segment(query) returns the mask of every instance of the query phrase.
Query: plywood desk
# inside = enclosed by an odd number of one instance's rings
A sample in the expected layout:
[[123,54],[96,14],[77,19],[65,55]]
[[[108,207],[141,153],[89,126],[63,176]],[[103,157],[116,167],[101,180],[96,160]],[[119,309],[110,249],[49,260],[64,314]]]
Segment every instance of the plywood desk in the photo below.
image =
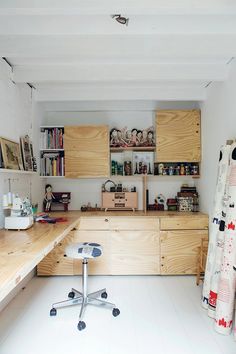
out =
[[16,286],[25,276],[31,272],[34,268],[69,232],[72,229],[79,223],[79,217],[77,213],[74,213],[67,216],[68,221],[67,222],[52,224],[44,224],[36,223],[31,229],[23,231],[12,231],[0,230],[0,301],[2,301]]

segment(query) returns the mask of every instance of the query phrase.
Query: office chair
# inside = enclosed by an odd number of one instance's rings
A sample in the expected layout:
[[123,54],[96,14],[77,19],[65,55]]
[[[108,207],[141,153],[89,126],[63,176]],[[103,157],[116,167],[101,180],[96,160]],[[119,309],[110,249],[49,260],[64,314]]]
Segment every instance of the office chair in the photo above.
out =
[[112,308],[112,313],[114,317],[118,316],[120,314],[120,310],[116,308],[115,304],[108,302],[105,300],[108,296],[105,288],[88,294],[87,288],[88,276],[88,259],[96,258],[102,255],[102,246],[96,243],[91,243],[86,242],[82,243],[77,243],[67,246],[66,251],[66,256],[75,259],[82,259],[82,292],[72,288],[68,295],[69,299],[52,304],[52,307],[50,311],[50,316],[56,316],[57,312],[57,308],[60,308],[68,306],[81,305],[79,317],[79,321],[77,327],[79,331],[85,329],[86,325],[83,319],[85,310],[87,305],[91,304],[96,305],[103,305]]

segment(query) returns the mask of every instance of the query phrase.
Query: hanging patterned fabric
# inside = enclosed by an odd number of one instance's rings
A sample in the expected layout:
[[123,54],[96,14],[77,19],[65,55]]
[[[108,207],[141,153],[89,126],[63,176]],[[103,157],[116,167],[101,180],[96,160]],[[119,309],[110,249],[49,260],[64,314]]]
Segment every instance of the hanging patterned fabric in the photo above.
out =
[[217,303],[218,289],[221,267],[223,253],[224,243],[224,238],[225,224],[226,214],[228,203],[228,189],[229,167],[229,163],[231,147],[229,144],[222,148],[223,152],[222,160],[225,159],[224,164],[227,170],[224,174],[224,178],[222,179],[222,183],[225,183],[224,190],[224,194],[221,205],[222,205],[221,216],[219,223],[219,227],[216,238],[216,246],[215,253],[212,265],[212,269],[210,283],[210,287],[208,303],[208,316],[214,318],[215,318],[215,312]]
[[215,318],[215,328],[217,332],[224,334],[229,334],[231,330],[232,326],[234,311],[234,305],[236,285],[236,273],[233,268],[236,262],[236,143],[231,144],[228,188],[228,204],[226,212],[226,217],[224,237],[224,245],[220,276],[218,288],[218,294]]
[[[216,251],[217,241],[217,237],[222,216],[223,207],[222,203],[225,191],[226,181],[229,162],[230,145],[221,146],[218,168],[216,189],[214,201],[214,206],[211,220],[209,224],[209,240],[208,253],[205,272],[202,295],[202,306],[206,309],[208,309],[208,303],[210,294],[211,286],[212,275],[214,270],[214,266]],[[212,302],[213,300],[213,296],[211,296]]]

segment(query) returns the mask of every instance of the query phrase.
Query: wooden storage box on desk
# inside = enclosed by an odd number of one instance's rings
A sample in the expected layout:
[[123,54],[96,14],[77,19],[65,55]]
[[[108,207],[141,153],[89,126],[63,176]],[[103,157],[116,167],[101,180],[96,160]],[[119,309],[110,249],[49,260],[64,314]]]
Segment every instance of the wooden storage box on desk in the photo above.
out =
[[106,210],[110,209],[115,210],[119,210],[132,209],[133,211],[138,208],[138,201],[137,192],[103,192],[102,195],[102,208]]

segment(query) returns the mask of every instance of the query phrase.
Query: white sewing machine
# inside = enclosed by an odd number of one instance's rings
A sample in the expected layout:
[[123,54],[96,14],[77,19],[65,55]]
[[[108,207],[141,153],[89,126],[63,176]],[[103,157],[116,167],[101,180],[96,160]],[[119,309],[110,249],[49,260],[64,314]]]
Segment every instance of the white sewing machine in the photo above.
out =
[[11,207],[10,208],[11,212],[10,216],[5,217],[5,229],[9,229],[22,230],[30,228],[33,225],[34,221],[31,204],[28,198],[21,199],[20,197],[16,196],[13,199],[13,203]]

